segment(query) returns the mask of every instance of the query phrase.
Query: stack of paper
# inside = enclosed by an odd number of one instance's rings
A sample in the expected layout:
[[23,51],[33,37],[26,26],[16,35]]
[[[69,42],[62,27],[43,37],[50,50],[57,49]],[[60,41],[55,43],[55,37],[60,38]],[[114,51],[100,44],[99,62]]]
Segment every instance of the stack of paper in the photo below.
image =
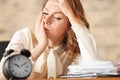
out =
[[94,77],[101,76],[114,75],[118,75],[117,71],[117,67],[114,66],[111,62],[107,61],[96,61],[89,63],[86,64],[82,63],[84,64],[75,65],[71,65],[68,67],[69,71],[67,75],[61,77]]

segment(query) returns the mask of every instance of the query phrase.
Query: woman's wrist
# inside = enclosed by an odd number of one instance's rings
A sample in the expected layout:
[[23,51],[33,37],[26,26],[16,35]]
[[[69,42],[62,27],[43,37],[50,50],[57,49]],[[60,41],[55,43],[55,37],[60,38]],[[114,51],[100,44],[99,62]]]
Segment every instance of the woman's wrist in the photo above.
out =
[[81,21],[73,14],[69,15],[68,16],[69,20],[71,24],[71,25],[76,24],[77,24]]
[[32,51],[31,49],[32,56],[32,60],[35,61],[42,53],[44,51],[46,47],[44,45],[44,47],[40,44],[38,44]]

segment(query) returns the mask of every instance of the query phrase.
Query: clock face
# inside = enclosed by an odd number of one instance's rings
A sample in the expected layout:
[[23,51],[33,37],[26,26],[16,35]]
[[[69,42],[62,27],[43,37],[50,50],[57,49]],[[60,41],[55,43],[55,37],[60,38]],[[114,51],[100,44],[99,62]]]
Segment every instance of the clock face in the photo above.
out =
[[16,55],[10,59],[9,64],[9,70],[12,75],[17,78],[23,78],[28,77],[31,72],[32,68],[32,65],[30,60],[26,57],[22,55]]

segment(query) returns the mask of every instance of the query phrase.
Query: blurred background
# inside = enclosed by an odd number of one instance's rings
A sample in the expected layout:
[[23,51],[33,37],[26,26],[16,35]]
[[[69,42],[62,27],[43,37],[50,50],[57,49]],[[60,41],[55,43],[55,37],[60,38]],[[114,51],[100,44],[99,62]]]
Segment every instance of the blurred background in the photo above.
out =
[[[81,0],[82,3],[86,13],[87,18],[90,24],[90,30],[93,35],[95,38],[97,45],[98,50],[101,56],[104,60],[110,60],[114,62],[120,63],[120,12],[120,0]],[[36,20],[38,14],[39,14],[41,2],[45,0],[0,0],[0,41],[6,41],[11,39],[15,31],[16,31],[22,28],[26,27],[30,27],[34,26],[34,24]]]

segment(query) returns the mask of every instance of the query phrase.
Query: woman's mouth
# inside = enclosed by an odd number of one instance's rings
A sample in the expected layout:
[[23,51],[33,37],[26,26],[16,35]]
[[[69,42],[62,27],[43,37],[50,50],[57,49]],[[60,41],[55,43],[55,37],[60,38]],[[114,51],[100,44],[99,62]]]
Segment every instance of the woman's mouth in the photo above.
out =
[[45,31],[48,32],[50,30],[46,28],[45,27]]

